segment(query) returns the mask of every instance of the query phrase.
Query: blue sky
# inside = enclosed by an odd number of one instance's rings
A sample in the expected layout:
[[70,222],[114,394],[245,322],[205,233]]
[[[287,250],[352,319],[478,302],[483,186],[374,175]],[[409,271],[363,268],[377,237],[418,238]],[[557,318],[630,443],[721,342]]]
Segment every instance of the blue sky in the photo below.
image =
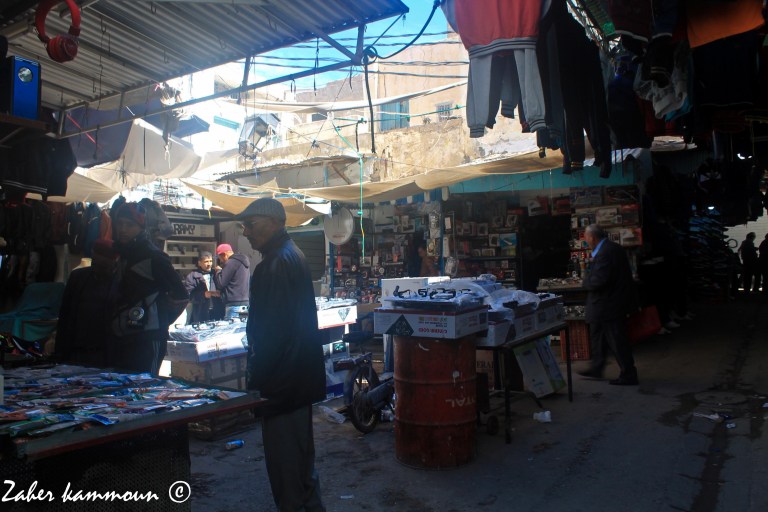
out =
[[[387,30],[396,18],[391,18],[367,25],[366,36],[366,44],[372,43],[378,36],[387,31],[385,36],[375,46],[380,55],[388,55],[398,50],[419,32],[428,18],[433,6],[433,0],[402,0],[409,7],[410,12],[396,22]],[[296,46],[274,51],[255,58],[255,64],[252,68],[252,74],[269,78],[290,74],[313,66],[317,51],[315,41],[311,41]],[[421,37],[418,42],[434,41],[444,39],[446,35],[440,34],[447,30],[447,23],[441,9],[438,8],[425,31],[426,35]],[[296,85],[298,89],[307,89],[321,86],[331,81],[340,79],[348,76],[348,70],[339,72],[330,72],[297,80]],[[328,47],[327,43],[320,40],[319,66],[331,64],[335,60],[346,59],[338,50]],[[357,30],[336,33],[333,37],[349,48],[354,48]]]

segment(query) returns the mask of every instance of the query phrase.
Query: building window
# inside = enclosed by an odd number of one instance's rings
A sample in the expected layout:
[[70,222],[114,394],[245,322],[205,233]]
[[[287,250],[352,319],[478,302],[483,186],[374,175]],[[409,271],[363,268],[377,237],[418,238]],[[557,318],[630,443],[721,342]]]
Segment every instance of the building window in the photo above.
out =
[[394,129],[409,127],[410,125],[409,106],[409,102],[406,100],[385,104],[380,106],[379,121],[379,131],[381,132]]
[[312,113],[311,116],[311,122],[323,121],[327,119],[327,117],[328,117],[326,113]]
[[451,118],[453,107],[451,102],[443,102],[437,104],[435,108],[437,115],[438,121],[445,121]]

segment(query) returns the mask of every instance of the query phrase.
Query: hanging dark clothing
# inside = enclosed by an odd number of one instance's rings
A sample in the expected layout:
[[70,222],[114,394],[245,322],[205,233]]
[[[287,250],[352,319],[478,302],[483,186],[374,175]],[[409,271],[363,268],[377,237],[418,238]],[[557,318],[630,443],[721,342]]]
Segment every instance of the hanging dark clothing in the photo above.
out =
[[552,140],[548,141],[540,136],[538,140],[540,145],[556,149],[562,145],[563,153],[563,172],[567,174],[582,168],[585,156],[584,130],[595,152],[595,165],[601,167],[601,176],[607,177],[611,170],[611,144],[607,108],[598,48],[586,37],[584,30],[567,11],[564,2],[554,2],[546,16],[542,19],[540,36],[537,48],[546,105],[548,133]]
[[44,196],[50,195],[61,196],[66,195],[68,177],[72,174],[78,165],[68,139],[52,139],[46,136],[14,146],[0,153],[0,184],[5,188],[9,187],[29,192],[39,193]]

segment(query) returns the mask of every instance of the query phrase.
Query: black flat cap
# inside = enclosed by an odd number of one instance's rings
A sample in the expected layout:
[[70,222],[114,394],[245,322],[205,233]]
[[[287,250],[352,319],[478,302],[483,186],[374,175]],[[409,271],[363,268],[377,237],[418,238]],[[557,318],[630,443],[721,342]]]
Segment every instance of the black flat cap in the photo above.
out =
[[272,218],[280,220],[284,222],[286,218],[285,210],[282,204],[278,200],[271,198],[261,198],[254,201],[244,210],[234,217],[237,220],[243,220],[255,216],[260,216]]

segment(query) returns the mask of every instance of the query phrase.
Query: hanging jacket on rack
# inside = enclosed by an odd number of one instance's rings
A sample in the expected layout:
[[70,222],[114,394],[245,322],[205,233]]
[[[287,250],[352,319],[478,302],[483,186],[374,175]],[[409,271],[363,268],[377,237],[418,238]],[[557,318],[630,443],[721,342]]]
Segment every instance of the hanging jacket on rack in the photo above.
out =
[[50,245],[52,236],[51,217],[51,212],[47,204],[42,201],[31,201],[30,205],[32,208],[32,231],[31,236],[32,244],[32,248],[39,249]]
[[93,245],[100,236],[100,229],[101,211],[97,203],[90,203],[86,209],[83,219],[84,228],[82,232],[84,240],[83,245],[83,253],[85,257],[91,257]]
[[84,246],[84,239],[82,235],[83,227],[83,219],[85,212],[85,204],[81,202],[75,202],[70,205],[68,215],[68,221],[67,242],[70,254],[78,255],[82,253]]
[[43,137],[14,146],[7,150],[0,161],[4,161],[4,169],[0,169],[0,182],[4,188],[10,187],[24,191],[38,193],[44,196],[51,195],[62,196],[66,195],[67,180],[78,165],[68,139],[51,139],[47,137]]
[[541,35],[538,45],[539,67],[542,71],[542,80],[547,101],[547,126],[551,141],[544,140],[544,134],[536,139],[540,146],[555,149],[562,145],[563,153],[563,173],[568,174],[573,170],[582,169],[585,156],[584,131],[595,151],[595,165],[601,166],[601,177],[609,177],[611,170],[611,144],[607,108],[598,48],[587,39],[583,29],[567,10],[565,2],[555,1],[541,22]]

